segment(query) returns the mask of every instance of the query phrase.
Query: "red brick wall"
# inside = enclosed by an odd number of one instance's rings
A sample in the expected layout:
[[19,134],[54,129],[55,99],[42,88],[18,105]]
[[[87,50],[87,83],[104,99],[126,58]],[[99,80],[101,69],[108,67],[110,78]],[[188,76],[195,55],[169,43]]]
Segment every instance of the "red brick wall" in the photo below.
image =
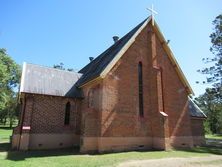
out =
[[[98,83],[94,83],[96,84],[93,84],[88,87],[84,87],[83,89],[84,97],[85,97],[83,101],[82,99],[81,106],[82,122],[81,127],[82,131],[81,135],[85,137],[94,137],[99,136],[100,132],[100,120],[101,102],[101,94],[102,88],[100,84]],[[93,92],[89,98],[89,93],[90,91]],[[89,104],[90,102],[90,106]]]
[[193,138],[193,142],[195,146],[201,146],[206,144],[205,140],[205,136],[203,122],[205,120],[201,119],[192,118],[191,120],[192,132]]
[[192,131],[193,136],[204,136],[205,135],[204,130],[203,123],[203,119],[191,119]]
[[[148,136],[163,137],[163,121],[159,115],[158,110],[158,99],[157,88],[157,70],[152,67],[151,44],[151,28],[149,24],[149,27],[146,27],[136,39],[134,43],[126,52],[104,80],[103,83],[102,121],[101,136]],[[162,75],[163,79],[163,87],[164,105],[165,111],[168,115],[169,127],[169,132],[170,136],[191,136],[190,119],[187,107],[187,93],[184,86],[180,80],[174,66],[171,63],[158,38],[156,37],[157,64],[163,69]],[[143,64],[143,76],[144,108],[144,118],[140,118],[139,114],[138,87],[138,64],[140,60]]]
[[[172,65],[157,36],[153,36],[151,25],[148,25],[139,35],[131,47],[126,52],[119,61],[103,80],[84,87],[83,90],[85,98],[81,101],[60,97],[56,97],[36,95],[29,95],[27,99],[26,112],[24,124],[31,125],[31,133],[81,133],[81,137],[159,137],[169,137],[163,134],[168,132],[170,136],[192,136],[190,121],[187,104],[187,93],[185,88],[179,78],[174,66]],[[143,65],[143,87],[144,109],[144,117],[139,117],[138,68],[138,63],[141,61]],[[71,104],[71,113],[70,126],[64,126],[65,106],[69,100]],[[163,108],[160,104],[164,104],[164,108],[164,112],[168,113],[168,120],[164,123],[163,118],[159,113]],[[91,105],[89,107],[89,92],[93,90]],[[162,69],[162,75],[157,69],[153,68],[154,63]],[[156,42],[152,44],[152,37],[156,37]],[[161,74],[163,79],[162,84],[160,82]],[[158,91],[163,88],[162,92]],[[156,49],[156,55],[154,53]]]
[[[36,95],[26,94],[25,96],[26,100],[24,122],[23,121],[23,126],[30,126],[31,128],[30,133],[34,134],[39,133],[48,133],[46,134],[55,133],[71,133],[80,134],[80,102],[76,100],[71,98],[67,98],[51,96]],[[70,119],[70,125],[64,125],[65,111],[65,107],[67,102],[70,102],[71,106]],[[23,102],[24,104],[24,99]]]
[[[156,88],[156,81],[154,75],[155,71],[152,67],[151,48],[149,41],[150,36],[146,28],[140,35],[139,35],[133,45],[126,52],[104,80],[103,100],[102,123],[102,136],[133,136],[137,137],[146,136],[152,136],[155,130],[160,132],[160,128],[157,125],[161,123],[159,118],[151,117],[157,113],[157,95]],[[144,118],[139,117],[139,108],[138,85],[138,64],[141,60],[143,67],[143,80],[144,114]],[[155,127],[151,124],[154,119],[156,123]]]
[[162,69],[163,85],[163,91],[165,112],[168,114],[169,128],[169,135],[172,136],[191,136],[190,116],[188,110],[188,95],[184,86],[178,76],[178,74],[175,69],[176,68],[171,62],[169,58],[163,48],[161,43],[158,39],[157,42],[157,57],[159,65]]

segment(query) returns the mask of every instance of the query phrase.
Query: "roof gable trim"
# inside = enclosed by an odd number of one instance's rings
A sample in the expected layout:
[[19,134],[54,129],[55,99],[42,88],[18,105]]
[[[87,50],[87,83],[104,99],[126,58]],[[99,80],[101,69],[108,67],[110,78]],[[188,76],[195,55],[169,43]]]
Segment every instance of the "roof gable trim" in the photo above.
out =
[[157,23],[155,22],[154,30],[155,30],[158,36],[163,44],[163,47],[167,53],[167,54],[171,61],[175,66],[175,67],[180,79],[184,85],[188,90],[189,95],[190,94],[193,94],[194,96],[194,93],[189,83],[186,78],[177,61],[174,55],[166,41],[163,34],[160,29]]
[[27,63],[25,62],[23,63],[22,74],[21,78],[20,91],[18,92],[23,92],[24,90],[24,88],[25,84],[24,86],[25,82],[25,75]]
[[[206,119],[207,118],[206,114],[202,111],[196,103],[188,96],[188,98],[191,102],[192,100],[193,105],[205,116]],[[203,118],[205,117],[201,117]],[[194,116],[193,115],[193,117],[194,117]]]
[[151,19],[151,17],[149,17],[137,31],[131,38],[124,46],[117,54],[115,57],[107,66],[102,72],[100,75],[101,78],[105,78],[105,77],[114,66],[119,60],[122,56],[134,42],[136,38],[141,32],[149,22]]
[[[180,79],[184,85],[186,87],[189,94],[193,94],[194,96],[194,93],[190,85],[180,67],[176,60],[174,55],[167,43],[164,37],[164,36],[156,22],[154,20],[154,29],[159,37],[163,43],[163,47],[167,53],[167,54],[172,62],[174,65],[175,63],[176,70],[178,74]],[[150,16],[144,23],[131,38],[119,52],[115,57],[107,66],[98,77],[102,78],[106,78],[105,77],[114,66],[128,49],[134,42],[136,38],[146,26],[152,19]]]

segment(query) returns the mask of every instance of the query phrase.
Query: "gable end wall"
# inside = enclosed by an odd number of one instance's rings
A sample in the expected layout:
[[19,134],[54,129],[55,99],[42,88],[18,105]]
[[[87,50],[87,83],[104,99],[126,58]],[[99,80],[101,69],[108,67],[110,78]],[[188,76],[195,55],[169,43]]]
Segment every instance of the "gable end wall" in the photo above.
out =
[[[163,138],[164,134],[163,129],[163,119],[159,116],[158,105],[158,98],[157,89],[156,69],[153,68],[153,64],[151,48],[151,35],[152,29],[149,24],[139,35],[136,40],[116,64],[104,79],[103,84],[103,104],[101,122],[102,120],[101,137],[105,138],[103,143],[110,143],[108,144],[104,144],[104,148],[103,148],[101,143],[101,149],[108,149],[124,147],[122,149],[131,147],[134,148],[142,145],[147,148],[151,148],[155,138]],[[169,58],[161,45],[162,45],[158,38],[156,38],[157,63],[162,68],[163,86],[164,111],[168,114],[168,141],[170,145],[177,147],[191,147],[193,144],[190,123],[190,119],[187,107],[187,94],[186,90]],[[143,81],[144,103],[144,118],[139,117],[138,84],[138,64],[141,60],[143,64]],[[113,138],[117,138],[121,139],[127,137],[134,137],[134,141],[127,144],[126,140],[126,146],[121,146],[117,143],[112,144]],[[164,141],[160,141],[159,145],[163,144]],[[146,138],[146,142],[144,142],[144,138]]]

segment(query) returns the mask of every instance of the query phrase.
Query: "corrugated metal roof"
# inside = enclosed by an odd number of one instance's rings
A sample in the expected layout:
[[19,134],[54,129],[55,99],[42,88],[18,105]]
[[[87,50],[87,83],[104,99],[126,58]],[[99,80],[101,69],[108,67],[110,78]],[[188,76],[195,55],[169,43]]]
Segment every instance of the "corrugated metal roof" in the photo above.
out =
[[143,23],[148,20],[146,19],[138,25],[132,30],[119,40],[115,43],[109,48],[92,61],[79,71],[79,72],[84,74],[82,76],[80,79],[77,83],[78,86],[80,86],[97,77],[98,77],[107,66],[119,52],[131,38],[143,24]]
[[82,98],[83,96],[81,89],[77,88],[75,85],[77,81],[78,81],[82,74],[80,74],[76,72],[71,72],[57,69],[53,68],[47,67],[31,64],[24,63],[23,68],[22,77],[21,81],[20,92],[31,93],[48,95],[59,96],[71,97],[78,98]]
[[203,118],[207,118],[207,117],[199,107],[195,104],[193,100],[189,98],[188,103],[189,101],[188,105],[190,114],[190,116],[194,117]]

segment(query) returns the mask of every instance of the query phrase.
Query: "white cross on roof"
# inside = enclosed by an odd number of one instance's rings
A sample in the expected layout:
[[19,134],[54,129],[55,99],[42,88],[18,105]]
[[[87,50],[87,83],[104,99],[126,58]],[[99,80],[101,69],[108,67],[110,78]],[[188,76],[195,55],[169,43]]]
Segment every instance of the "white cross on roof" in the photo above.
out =
[[147,8],[147,11],[148,9],[151,13],[152,20],[152,24],[154,27],[154,19],[155,19],[154,15],[156,14],[157,15],[158,14],[154,9],[153,3],[151,8]]

